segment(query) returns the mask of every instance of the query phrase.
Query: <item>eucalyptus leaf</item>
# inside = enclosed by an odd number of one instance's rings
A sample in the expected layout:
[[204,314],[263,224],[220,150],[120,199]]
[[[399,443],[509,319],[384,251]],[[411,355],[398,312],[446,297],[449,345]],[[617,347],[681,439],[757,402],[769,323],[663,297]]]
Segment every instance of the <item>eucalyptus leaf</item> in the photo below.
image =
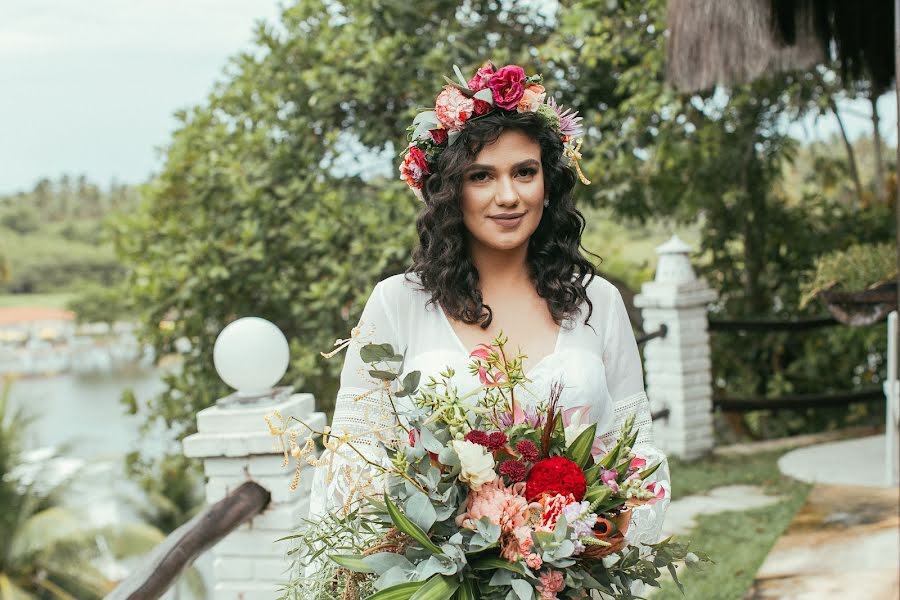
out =
[[406,557],[400,554],[389,552],[380,552],[363,557],[362,562],[372,569],[372,572],[382,574],[395,567],[412,570],[414,566]]
[[494,101],[492,89],[486,88],[475,93],[474,98],[487,102],[492,106],[494,106]]
[[417,525],[424,531],[428,532],[436,521],[436,511],[429,498],[424,494],[417,491],[414,495],[409,498],[406,503],[406,515]]
[[534,596],[534,589],[532,585],[526,581],[519,579],[512,579],[511,585],[519,600],[532,600]]
[[457,65],[453,65],[454,71],[460,82],[461,86],[468,88],[468,82],[463,75],[460,69]]

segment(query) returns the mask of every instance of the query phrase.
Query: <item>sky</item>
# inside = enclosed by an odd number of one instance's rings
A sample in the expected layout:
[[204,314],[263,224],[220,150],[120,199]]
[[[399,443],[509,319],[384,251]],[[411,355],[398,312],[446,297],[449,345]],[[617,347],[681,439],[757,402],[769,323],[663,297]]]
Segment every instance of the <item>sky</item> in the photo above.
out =
[[[6,0],[0,3],[0,195],[30,189],[39,178],[82,174],[106,188],[113,179],[121,183],[140,183],[162,168],[162,149],[175,127],[174,111],[203,102],[217,80],[221,80],[228,58],[249,47],[256,20],[277,21],[280,2],[275,0]],[[793,125],[790,132],[804,139],[826,136],[838,129],[833,117]],[[879,102],[884,136],[893,145],[897,141],[896,96],[886,95]],[[870,120],[847,114],[846,121],[852,137],[870,133]],[[851,106],[854,112],[869,113],[867,103]]]

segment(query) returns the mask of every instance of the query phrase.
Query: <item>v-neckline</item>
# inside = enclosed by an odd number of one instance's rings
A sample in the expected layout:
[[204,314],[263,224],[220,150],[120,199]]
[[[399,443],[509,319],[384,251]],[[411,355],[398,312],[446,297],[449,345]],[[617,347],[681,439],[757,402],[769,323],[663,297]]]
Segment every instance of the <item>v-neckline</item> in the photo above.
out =
[[[462,355],[469,358],[471,350],[467,349],[453,326],[439,302],[435,302],[438,311],[451,336],[455,341]],[[535,372],[540,365],[559,352],[560,345],[563,332],[563,327],[560,325],[557,332],[556,339],[553,350],[544,356],[534,364],[524,373],[527,379],[534,372]]]

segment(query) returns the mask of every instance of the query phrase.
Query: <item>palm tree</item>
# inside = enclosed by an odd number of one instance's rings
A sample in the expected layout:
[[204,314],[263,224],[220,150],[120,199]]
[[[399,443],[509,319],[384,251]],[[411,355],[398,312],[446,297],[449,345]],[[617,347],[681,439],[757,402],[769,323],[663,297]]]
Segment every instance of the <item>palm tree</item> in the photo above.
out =
[[97,566],[103,544],[113,547],[116,557],[145,552],[154,546],[163,536],[153,528],[140,524],[101,528],[91,526],[74,511],[62,504],[75,474],[53,482],[38,468],[48,463],[29,464],[23,460],[22,437],[31,420],[20,410],[13,410],[9,405],[10,379],[4,378],[0,398],[0,600],[86,600],[104,597],[116,583]]

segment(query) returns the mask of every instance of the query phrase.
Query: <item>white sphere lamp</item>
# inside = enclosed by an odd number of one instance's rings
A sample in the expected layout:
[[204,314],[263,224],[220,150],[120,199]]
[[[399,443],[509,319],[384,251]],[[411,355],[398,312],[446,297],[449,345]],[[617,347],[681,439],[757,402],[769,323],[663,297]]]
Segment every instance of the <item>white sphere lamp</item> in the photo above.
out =
[[269,321],[258,317],[245,317],[236,320],[227,325],[217,337],[213,350],[214,365],[219,375],[226,384],[235,389],[238,399],[248,399],[271,395],[274,386],[282,379],[287,370],[289,362],[289,348],[287,340],[279,328]]

